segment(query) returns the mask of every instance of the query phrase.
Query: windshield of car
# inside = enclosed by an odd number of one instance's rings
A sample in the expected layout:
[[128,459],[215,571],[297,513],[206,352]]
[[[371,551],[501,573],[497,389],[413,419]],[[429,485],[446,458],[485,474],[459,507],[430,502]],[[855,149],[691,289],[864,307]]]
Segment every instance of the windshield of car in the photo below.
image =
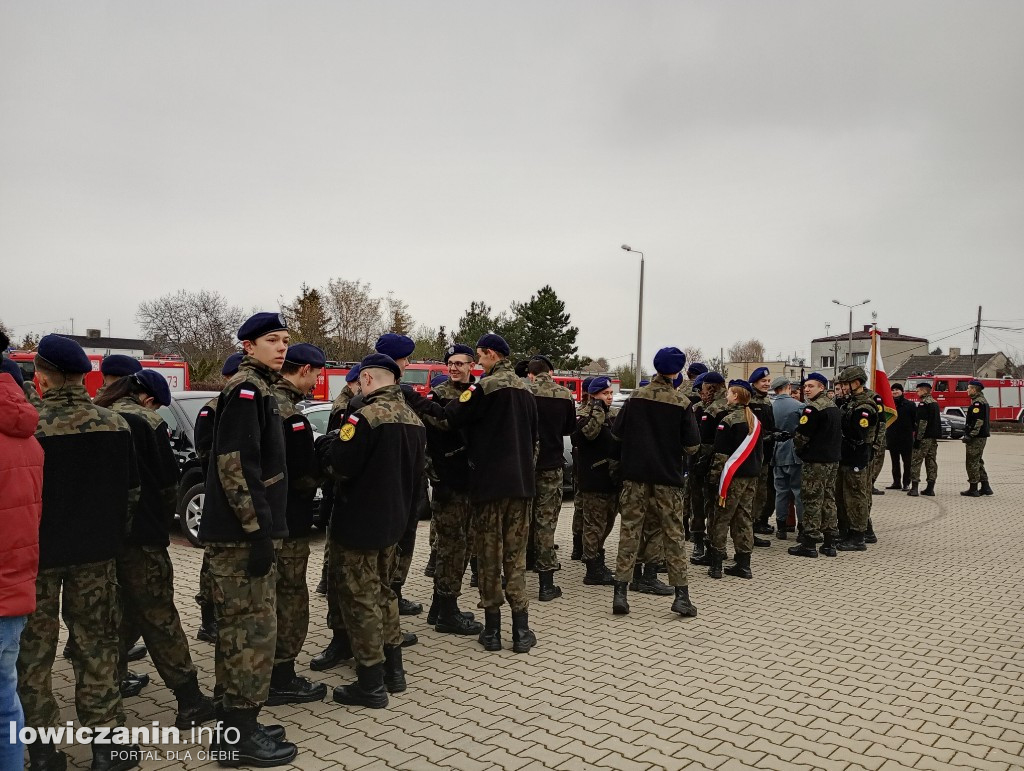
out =
[[205,404],[209,401],[210,397],[206,396],[200,397],[196,397],[176,396],[176,401],[185,413],[191,426],[194,427],[199,412]]
[[430,373],[429,370],[423,369],[419,369],[415,370],[411,369],[407,369],[402,378],[402,382],[413,385],[424,385],[428,383]]
[[316,433],[327,434],[327,425],[330,415],[330,409],[328,405],[323,408],[311,410],[304,413],[309,422]]

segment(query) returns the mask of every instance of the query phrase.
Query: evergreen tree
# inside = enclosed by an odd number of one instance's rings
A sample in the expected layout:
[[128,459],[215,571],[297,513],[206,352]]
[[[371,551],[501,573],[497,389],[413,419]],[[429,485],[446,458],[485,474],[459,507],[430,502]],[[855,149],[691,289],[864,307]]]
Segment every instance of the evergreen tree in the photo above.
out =
[[469,307],[459,320],[457,331],[453,339],[458,342],[474,347],[481,336],[492,331],[497,332],[497,320],[492,314],[491,308],[485,301],[472,301]]
[[283,304],[283,310],[289,325],[290,338],[293,343],[304,342],[316,345],[324,350],[330,358],[334,358],[333,327],[328,310],[320,291],[303,284],[298,295],[291,304]]
[[527,356],[542,353],[549,357],[558,369],[576,369],[588,365],[590,358],[577,356],[578,349],[576,342],[579,330],[571,324],[571,317],[565,310],[565,303],[560,300],[552,287],[545,285],[525,303],[512,303],[513,316],[509,323],[510,332],[516,337],[516,345],[511,347]]

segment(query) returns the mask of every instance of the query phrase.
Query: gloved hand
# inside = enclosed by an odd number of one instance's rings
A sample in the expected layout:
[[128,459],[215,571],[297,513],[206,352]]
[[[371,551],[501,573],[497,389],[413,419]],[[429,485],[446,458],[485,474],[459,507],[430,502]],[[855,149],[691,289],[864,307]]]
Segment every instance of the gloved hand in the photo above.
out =
[[965,434],[962,438],[962,442],[966,444],[970,442],[970,436],[969,436]]
[[915,439],[913,443],[913,449],[919,449],[921,446],[921,440],[919,439]]
[[263,537],[251,542],[250,553],[246,570],[250,577],[262,577],[267,575],[275,560],[275,554],[273,542],[269,537]]
[[774,437],[777,441],[782,442],[787,441],[792,439],[794,435],[791,432],[783,431],[776,432]]

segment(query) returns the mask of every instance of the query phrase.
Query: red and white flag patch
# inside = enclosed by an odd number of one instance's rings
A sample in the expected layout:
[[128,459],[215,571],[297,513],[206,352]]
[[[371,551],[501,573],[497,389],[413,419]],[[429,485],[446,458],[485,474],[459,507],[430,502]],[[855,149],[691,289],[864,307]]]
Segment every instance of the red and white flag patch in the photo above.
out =
[[239,392],[239,397],[243,399],[254,400],[255,396],[255,391],[248,389],[241,389]]
[[205,408],[200,411],[199,415],[202,416],[206,416],[210,413],[208,408]]
[[292,427],[293,432],[297,431],[301,431],[305,430],[305,424],[303,423],[296,423],[292,425]]
[[353,425],[356,425],[359,421],[359,416],[353,414],[353,415],[348,416],[347,421]]

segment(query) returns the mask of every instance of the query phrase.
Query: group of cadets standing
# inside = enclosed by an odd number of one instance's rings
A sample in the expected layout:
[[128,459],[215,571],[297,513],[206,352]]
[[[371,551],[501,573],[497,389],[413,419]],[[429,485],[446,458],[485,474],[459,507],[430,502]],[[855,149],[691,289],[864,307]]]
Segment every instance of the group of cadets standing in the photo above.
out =
[[[771,468],[775,445],[790,442],[802,465],[802,518],[794,557],[836,556],[838,551],[862,551],[875,540],[870,519],[875,459],[885,445],[882,406],[862,367],[848,367],[837,380],[838,400],[829,399],[825,377],[809,375],[794,431],[776,429],[766,367],[731,383],[673,347],[657,351],[654,376],[615,411],[608,377],[589,378],[578,411],[568,390],[552,381],[553,362],[537,354],[517,373],[506,340],[489,332],[472,347],[455,343],[444,354],[450,375],[424,398],[400,382],[415,345],[408,337],[388,333],[349,375],[333,405],[327,434],[314,442],[313,428],[298,408],[327,362],[323,351],[310,344],[290,344],[285,320],[277,313],[257,313],[238,329],[243,351],[224,362],[224,391],[201,410],[195,428],[197,450],[206,467],[206,497],[199,535],[206,547],[200,576],[201,638],[215,644],[216,686],[213,699],[202,693],[174,601],[169,536],[175,510],[176,466],[167,428],[156,410],[171,403],[165,379],[126,356],[104,361],[105,386],[93,402],[82,384],[91,364],[78,343],[52,334],[41,339],[35,364],[43,394],[37,435],[46,457],[36,609],[27,622],[18,663],[19,690],[29,726],[58,726],[59,712],[51,688],[62,590],[79,719],[85,727],[124,726],[121,696],[146,684],[127,671],[128,648],[141,637],[177,703],[177,728],[213,721],[237,730],[238,742],[216,733],[213,745],[225,765],[275,766],[290,763],[299,752],[282,727],[257,721],[263,705],[320,701],[328,689],[294,671],[309,625],[307,574],[315,493],[322,486],[330,522],[324,562],[331,644],[309,664],[317,672],[354,658],[357,681],[333,689],[340,704],[381,708],[407,687],[401,651],[417,638],[402,631],[400,618],[423,609],[400,595],[412,560],[418,512],[429,480],[433,512],[431,558],[434,592],[427,618],[437,632],[475,636],[488,652],[502,649],[501,605],[510,603],[512,649],[523,654],[538,643],[529,625],[525,572],[537,571],[542,603],[561,597],[554,535],[562,500],[563,440],[569,435],[577,457],[573,557],[586,563],[585,585],[613,585],[612,613],[629,614],[628,590],[674,597],[671,610],[687,618],[698,615],[688,591],[686,539],[695,541],[690,563],[707,567],[709,576],[752,578],[751,556],[774,495]],[[990,423],[981,383],[972,380],[966,438],[970,497],[991,493],[982,457]],[[915,428],[911,496],[919,495],[920,466],[927,468],[925,495],[934,495],[938,407],[922,384]],[[127,769],[138,765],[125,743],[93,744],[93,769]],[[36,742],[28,746],[32,771],[63,771],[67,758],[51,744]],[[472,563],[484,623],[457,605],[465,574]],[[621,521],[615,571],[606,565],[604,546],[618,515]],[[731,536],[735,562],[723,568]]]

